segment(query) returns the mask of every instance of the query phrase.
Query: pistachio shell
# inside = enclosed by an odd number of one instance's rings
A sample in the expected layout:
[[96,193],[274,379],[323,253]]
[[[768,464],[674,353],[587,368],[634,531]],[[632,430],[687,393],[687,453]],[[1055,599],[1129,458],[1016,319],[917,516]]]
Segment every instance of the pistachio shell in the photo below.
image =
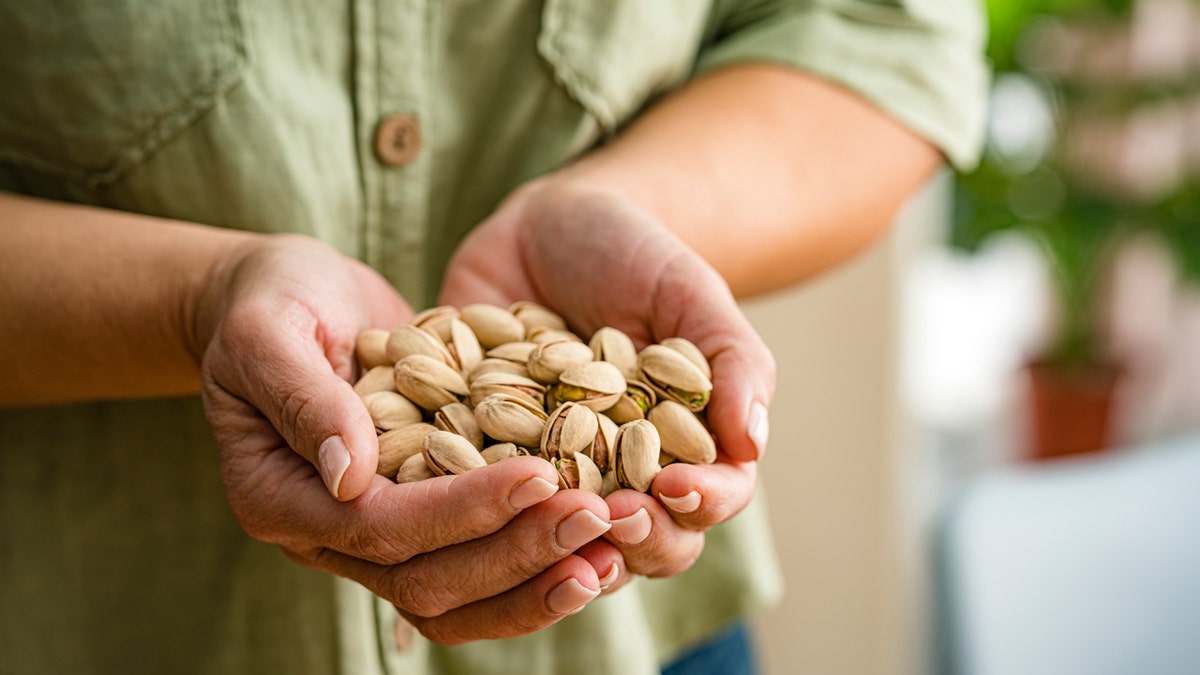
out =
[[610,470],[603,473],[601,489],[599,495],[603,498],[607,498],[606,497],[621,488],[616,478],[616,474],[615,470]]
[[603,415],[596,415],[599,423],[597,436],[588,453],[603,474],[608,472],[615,466],[614,451],[616,435],[619,427],[611,418]]
[[570,367],[561,373],[556,393],[560,401],[573,401],[581,403],[598,412],[606,410],[617,402],[625,390],[625,379],[614,364],[601,361],[591,361]]
[[468,385],[456,369],[427,356],[417,354],[406,357],[395,365],[395,378],[396,388],[409,399],[425,410],[436,410],[441,407],[458,401],[469,393]]
[[452,432],[464,437],[478,450],[482,450],[484,441],[483,434],[471,409],[463,403],[455,402],[442,407],[434,414],[434,425],[440,430]]
[[523,364],[503,359],[493,358],[485,358],[468,372],[466,378],[469,384],[473,383],[475,379],[484,374],[491,372],[501,372],[528,378],[529,376],[528,370]]
[[402,395],[396,392],[388,391],[377,391],[362,397],[368,411],[377,429],[381,431],[388,431],[405,425],[417,423],[422,421],[422,412],[418,407]]
[[559,476],[559,483],[561,489],[581,489],[599,495],[602,489],[603,477],[599,470],[589,457],[581,453],[575,453],[570,457],[565,457],[554,460],[554,464]]
[[622,487],[626,487],[642,492],[647,492],[654,478],[660,469],[659,463],[660,441],[658,433],[653,424],[646,420],[637,420],[621,426],[618,431],[615,444],[615,469],[618,482]]
[[570,402],[561,405],[550,414],[541,439],[540,448],[550,457],[569,457],[577,452],[584,452],[594,443],[599,431],[599,423],[595,412],[584,406]]
[[469,371],[483,360],[483,351],[476,335],[466,323],[457,318],[452,318],[450,322],[451,346],[459,369],[464,373]]
[[547,414],[539,406],[519,397],[502,394],[492,394],[481,401],[476,407],[475,412],[480,428],[490,437],[501,442],[511,442],[521,446],[532,448],[539,446],[542,433],[547,420]]
[[520,397],[539,407],[543,407],[545,394],[545,387],[531,379],[518,375],[500,372],[494,372],[481,375],[473,380],[469,388],[469,394],[473,405],[478,406],[483,399],[493,394],[505,394]]
[[712,388],[712,383],[697,366],[681,353],[673,349],[659,345],[649,345],[639,355],[639,379],[653,387],[660,399],[675,400],[687,406],[690,410],[698,411],[706,407]]
[[550,328],[560,330],[566,330],[566,324],[562,317],[545,307],[536,303],[528,301],[519,301],[512,304],[508,309],[526,328],[527,334],[537,328]]
[[612,407],[603,413],[617,423],[621,424],[638,419],[645,419],[647,411],[657,403],[657,397],[654,391],[649,385],[637,380],[627,380],[626,385],[626,390]]
[[523,366],[527,363],[530,353],[537,347],[536,343],[525,341],[517,341],[499,345],[488,349],[485,354],[489,358],[494,358],[506,360],[521,364]]
[[691,362],[703,373],[705,377],[711,380],[712,376],[710,365],[705,357],[698,347],[693,343],[685,338],[679,337],[668,337],[659,342],[660,345],[674,350],[682,354]]
[[382,434],[378,437],[379,449],[379,456],[377,468],[377,473],[390,478],[396,475],[401,464],[410,457],[421,453],[424,438],[437,429],[432,425],[423,422],[400,427]]
[[698,417],[685,406],[674,401],[667,400],[660,403],[650,410],[647,418],[658,430],[663,451],[684,462],[692,464],[712,464],[716,458],[716,446],[711,434]]
[[411,355],[425,355],[449,366],[457,365],[442,339],[433,334],[411,325],[403,325],[391,331],[386,344],[386,354],[393,364]]
[[404,461],[400,466],[395,477],[396,483],[409,483],[435,477],[437,476],[429,467],[424,457],[423,453],[419,452]]
[[377,366],[390,365],[394,362],[389,359],[386,352],[386,345],[390,331],[383,329],[375,328],[365,330],[359,333],[356,339],[356,355],[360,366],[364,369],[369,369]]
[[519,448],[515,444],[506,442],[495,444],[483,449],[481,453],[488,465],[494,464],[505,459],[512,457],[520,456]]
[[470,470],[486,466],[486,462],[478,450],[466,438],[447,431],[436,430],[431,432],[425,437],[422,447],[422,453],[430,469],[437,475],[460,475]]
[[410,324],[428,332],[440,338],[443,342],[451,339],[450,330],[450,319],[460,317],[460,312],[456,307],[445,305],[428,308],[414,316]]
[[593,351],[586,345],[580,342],[560,338],[552,341],[541,343],[530,353],[527,363],[527,368],[531,377],[539,382],[550,384],[557,381],[562,372],[573,366],[593,361]]
[[561,330],[545,327],[539,327],[530,332],[525,339],[538,344],[543,344],[563,340],[574,342],[583,343],[582,339],[578,336],[566,330]]
[[504,308],[483,304],[472,304],[462,308],[460,318],[473,330],[479,341],[484,347],[490,349],[506,343],[520,341],[525,338],[525,326],[510,312]]
[[395,383],[393,366],[388,365],[373,367],[366,371],[355,384],[353,390],[361,397],[380,391],[397,391]]
[[591,337],[589,344],[596,360],[609,362],[615,365],[626,379],[637,379],[637,351],[633,342],[624,332],[612,327],[602,327]]

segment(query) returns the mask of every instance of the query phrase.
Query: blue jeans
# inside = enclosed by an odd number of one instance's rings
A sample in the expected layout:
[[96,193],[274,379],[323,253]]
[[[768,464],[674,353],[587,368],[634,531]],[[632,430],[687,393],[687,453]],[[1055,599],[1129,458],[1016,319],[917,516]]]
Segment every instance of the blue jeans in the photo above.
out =
[[746,625],[739,622],[719,633],[708,641],[697,646],[682,655],[662,669],[663,675],[755,675],[758,671],[753,647]]

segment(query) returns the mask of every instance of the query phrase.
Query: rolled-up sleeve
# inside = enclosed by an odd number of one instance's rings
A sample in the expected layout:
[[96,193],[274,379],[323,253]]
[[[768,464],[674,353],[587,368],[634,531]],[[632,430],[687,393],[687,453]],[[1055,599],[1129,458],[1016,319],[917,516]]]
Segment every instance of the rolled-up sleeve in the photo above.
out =
[[984,58],[985,26],[980,0],[754,0],[747,2],[717,1],[696,67],[696,75],[736,62],[774,62],[796,67],[852,90],[939,148],[953,165],[964,170],[978,162],[984,127],[989,69]]

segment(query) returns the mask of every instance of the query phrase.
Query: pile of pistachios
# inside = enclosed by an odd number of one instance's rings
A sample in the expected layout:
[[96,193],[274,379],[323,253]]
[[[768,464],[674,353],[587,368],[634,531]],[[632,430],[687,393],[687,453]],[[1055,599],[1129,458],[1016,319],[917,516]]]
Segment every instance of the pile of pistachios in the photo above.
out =
[[715,443],[702,415],[712,392],[710,365],[696,346],[681,337],[668,338],[638,351],[628,335],[610,326],[599,329],[587,342],[569,330],[561,317],[541,305],[522,301],[508,308],[479,304],[462,307],[439,306],[419,313],[409,323],[392,330],[370,329],[359,334],[356,347],[362,374],[355,386],[379,432],[379,473],[402,483],[464,472],[515,456],[538,456],[554,464],[561,488],[581,488],[604,496],[621,487],[646,492],[659,470],[672,462],[711,463],[716,459]]

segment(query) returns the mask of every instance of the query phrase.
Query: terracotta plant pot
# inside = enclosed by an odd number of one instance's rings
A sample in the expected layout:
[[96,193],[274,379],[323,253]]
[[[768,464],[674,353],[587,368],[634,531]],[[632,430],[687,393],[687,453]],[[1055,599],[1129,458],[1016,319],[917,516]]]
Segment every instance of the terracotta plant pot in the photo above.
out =
[[1029,387],[1032,431],[1029,459],[1040,460],[1097,452],[1111,446],[1113,437],[1113,409],[1116,390],[1122,370],[1114,364],[1098,364],[1088,367],[1068,366],[1046,361],[1034,361],[1027,366]]

